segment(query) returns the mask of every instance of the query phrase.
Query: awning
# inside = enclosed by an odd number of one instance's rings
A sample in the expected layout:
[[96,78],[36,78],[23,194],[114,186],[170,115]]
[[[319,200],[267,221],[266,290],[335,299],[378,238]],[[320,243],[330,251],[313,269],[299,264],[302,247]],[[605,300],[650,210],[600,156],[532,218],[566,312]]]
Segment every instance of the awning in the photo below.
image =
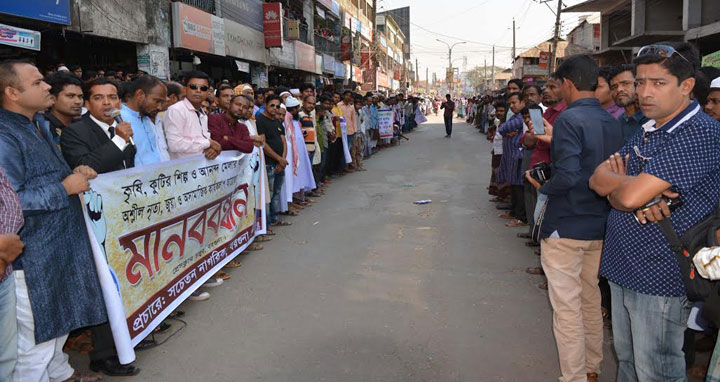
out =
[[615,42],[612,46],[619,47],[638,47],[664,41],[683,41],[686,32],[679,30],[681,31],[646,31],[642,33],[626,37]]
[[562,10],[563,13],[570,12],[595,12],[608,13],[613,11],[621,7],[626,6],[629,8],[631,4],[631,1],[625,0],[590,0],[571,6],[567,7]]

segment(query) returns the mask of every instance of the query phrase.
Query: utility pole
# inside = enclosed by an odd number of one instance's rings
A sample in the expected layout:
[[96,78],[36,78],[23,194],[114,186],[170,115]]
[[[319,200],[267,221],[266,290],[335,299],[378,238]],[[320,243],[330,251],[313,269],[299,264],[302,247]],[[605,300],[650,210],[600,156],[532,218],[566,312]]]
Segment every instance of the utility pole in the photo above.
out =
[[516,35],[515,20],[513,17],[513,24],[512,28],[513,32],[513,37],[512,56],[512,62],[514,63],[516,56]]
[[491,90],[495,90],[494,89],[495,82],[494,84],[495,77],[494,75],[495,61],[495,47],[493,44],[492,53],[492,58],[491,77],[491,85],[490,83]]
[[448,73],[453,73],[452,62],[452,49],[457,45],[467,43],[464,41],[455,43],[452,46],[446,42],[442,41],[443,40],[436,39],[436,40],[445,44],[448,46],[449,53],[448,54],[448,68],[446,71],[446,80],[447,80],[450,92],[452,95],[453,86],[453,82],[455,81],[451,81],[449,80],[453,80],[452,75],[451,76],[447,76],[448,71],[450,72]]
[[415,73],[415,81],[416,83],[419,82],[419,66],[417,56],[415,62],[416,60]]
[[488,60],[484,59],[484,63],[483,82],[483,91],[486,90],[487,84],[487,61]]
[[549,75],[553,73],[553,69],[556,59],[557,46],[559,37],[560,29],[560,19],[562,7],[562,0],[558,0],[556,16],[555,28],[552,46],[552,49],[549,55],[548,70]]

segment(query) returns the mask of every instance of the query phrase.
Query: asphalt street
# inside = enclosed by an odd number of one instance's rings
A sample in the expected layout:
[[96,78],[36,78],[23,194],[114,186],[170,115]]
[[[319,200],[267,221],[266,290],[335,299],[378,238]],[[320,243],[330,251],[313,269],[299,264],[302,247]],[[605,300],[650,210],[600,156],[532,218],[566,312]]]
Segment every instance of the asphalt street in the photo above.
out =
[[[490,177],[490,143],[474,128],[457,120],[452,139],[446,139],[441,117],[432,117],[398,146],[383,150],[365,162],[368,171],[337,178],[315,205],[290,218],[293,226],[276,228],[278,235],[260,251],[241,255],[243,267],[228,271],[233,275],[224,285],[210,290],[211,300],[183,304],[187,326],[159,347],[138,353],[136,364],[143,372],[133,378],[105,378],[112,381],[291,381],[295,382],[342,381],[557,381],[559,368],[551,326],[552,317],[547,292],[536,287],[544,279],[526,274],[525,268],[539,265],[539,258],[516,237],[521,228],[506,228],[486,190]],[[602,380],[614,380],[615,363],[607,330]],[[72,363],[84,368],[87,358],[73,355]],[[413,201],[431,199],[431,204],[415,205]],[[172,321],[171,333],[183,325]]]

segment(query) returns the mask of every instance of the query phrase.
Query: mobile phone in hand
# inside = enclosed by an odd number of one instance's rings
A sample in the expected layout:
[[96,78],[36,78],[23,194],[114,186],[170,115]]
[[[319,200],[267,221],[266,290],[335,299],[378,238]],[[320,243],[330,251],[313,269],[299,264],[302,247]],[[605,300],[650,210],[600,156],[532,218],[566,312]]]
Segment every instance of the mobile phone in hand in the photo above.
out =
[[529,112],[533,126],[533,131],[535,135],[545,135],[545,127],[543,122],[542,111],[541,109],[529,109]]

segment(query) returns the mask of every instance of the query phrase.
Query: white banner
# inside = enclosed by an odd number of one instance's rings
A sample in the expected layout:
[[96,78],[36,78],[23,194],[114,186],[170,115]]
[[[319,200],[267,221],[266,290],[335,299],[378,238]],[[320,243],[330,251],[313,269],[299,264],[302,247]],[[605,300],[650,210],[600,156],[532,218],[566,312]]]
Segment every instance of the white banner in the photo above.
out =
[[262,158],[257,147],[251,155],[228,150],[212,161],[199,156],[103,174],[91,181],[91,189],[84,194],[85,220],[91,240],[95,262],[120,362],[124,364],[132,362],[135,358],[133,347],[141,341],[192,293],[250,244],[256,235],[265,233],[265,197],[262,173]]

